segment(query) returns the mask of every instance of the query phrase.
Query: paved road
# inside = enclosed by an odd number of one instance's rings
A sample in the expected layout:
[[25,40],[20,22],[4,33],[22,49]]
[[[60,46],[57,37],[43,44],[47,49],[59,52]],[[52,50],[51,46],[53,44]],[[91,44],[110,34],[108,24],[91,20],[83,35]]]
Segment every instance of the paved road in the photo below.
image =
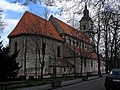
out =
[[104,83],[104,78],[100,78],[98,79],[93,80],[89,81],[88,81],[81,83],[79,83],[68,86],[55,89],[53,90],[105,90]]

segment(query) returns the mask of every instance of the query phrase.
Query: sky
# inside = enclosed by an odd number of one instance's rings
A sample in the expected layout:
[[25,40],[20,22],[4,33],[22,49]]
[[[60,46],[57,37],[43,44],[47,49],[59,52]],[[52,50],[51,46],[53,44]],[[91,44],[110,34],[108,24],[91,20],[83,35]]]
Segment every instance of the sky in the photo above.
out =
[[[1,37],[0,42],[1,40],[3,41],[3,45],[5,46],[9,44],[9,41],[7,37],[10,33],[15,27],[25,12],[25,11],[29,11],[42,17],[45,18],[44,11],[47,10],[49,12],[49,10],[44,6],[39,5],[35,4],[31,4],[27,6],[24,6],[17,3],[10,3],[14,1],[15,0],[0,0],[0,8],[2,8],[4,12],[3,13],[2,18],[6,25],[4,30],[3,31],[1,35],[0,33]],[[48,14],[50,15],[50,13],[55,13],[58,11],[56,10],[51,10],[53,11]],[[46,19],[48,19],[47,17]]]
[[7,37],[12,30],[13,30],[20,19],[25,11],[29,10],[30,9],[26,6],[22,6],[18,4],[10,3],[10,0],[0,0],[0,8],[4,9],[2,10],[4,11],[2,17],[4,18],[2,18],[5,24],[6,24],[5,28],[1,34],[1,39],[0,40],[4,41],[3,42],[4,47],[5,46],[8,45],[9,41]]

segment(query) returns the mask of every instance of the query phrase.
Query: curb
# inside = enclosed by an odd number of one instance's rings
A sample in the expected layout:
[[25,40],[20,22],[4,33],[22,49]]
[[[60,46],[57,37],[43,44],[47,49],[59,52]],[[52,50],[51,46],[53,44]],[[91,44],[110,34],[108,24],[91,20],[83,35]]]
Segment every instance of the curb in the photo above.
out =
[[[52,87],[48,89],[44,89],[47,90],[51,90],[56,89],[62,87],[73,85],[75,84],[84,82],[97,79],[102,78],[98,76],[95,77],[88,77],[88,80],[84,81],[81,79],[75,82],[66,84],[62,85],[59,87]],[[71,80],[69,81],[71,82]],[[65,82],[67,82],[66,80]],[[74,79],[74,81],[75,81],[75,80]]]
[[[67,81],[63,81],[61,85],[62,86],[56,87],[52,87],[51,84],[42,85],[42,86],[29,87],[16,89],[14,90],[51,90],[63,87],[73,85],[79,83],[87,82],[88,81],[98,79],[102,77],[96,76],[91,76],[93,77],[88,77],[88,80],[84,81],[83,82],[82,78],[71,80]],[[102,79],[104,77],[103,75]]]

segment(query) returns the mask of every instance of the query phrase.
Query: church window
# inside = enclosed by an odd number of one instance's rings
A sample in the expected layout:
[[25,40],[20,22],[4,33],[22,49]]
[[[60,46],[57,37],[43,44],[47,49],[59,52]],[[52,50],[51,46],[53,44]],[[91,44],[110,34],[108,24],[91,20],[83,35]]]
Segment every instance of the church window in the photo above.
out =
[[86,59],[84,59],[84,67],[86,67]]
[[77,41],[76,43],[77,47],[79,44]]
[[71,44],[71,39],[69,39],[69,44]]
[[15,42],[14,46],[14,50],[16,53],[17,49],[17,42]]
[[58,46],[57,49],[57,57],[60,57],[60,46]]
[[82,44],[82,48],[84,49],[84,44]]
[[64,68],[64,72],[66,72],[66,68]]
[[56,73],[56,68],[53,68],[53,75],[57,74]]
[[91,59],[91,67],[93,67],[93,61]]
[[85,30],[86,29],[86,25],[83,25],[83,29]]
[[46,44],[44,43],[42,43],[42,54],[45,55],[45,48]]

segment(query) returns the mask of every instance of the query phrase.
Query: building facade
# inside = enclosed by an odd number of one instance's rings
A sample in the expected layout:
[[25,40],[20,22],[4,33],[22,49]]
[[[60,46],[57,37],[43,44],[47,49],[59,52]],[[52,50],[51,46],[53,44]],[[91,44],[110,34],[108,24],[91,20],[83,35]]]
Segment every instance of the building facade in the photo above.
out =
[[[98,63],[97,56],[95,50],[94,43],[92,39],[93,33],[93,22],[91,18],[89,16],[89,12],[87,8],[87,6],[86,5],[83,14],[84,14],[81,20],[80,21],[80,30],[78,30],[58,19],[53,16],[50,17],[48,21],[36,15],[29,12],[25,12],[25,13],[16,26],[14,30],[10,33],[8,37],[9,39],[10,52],[11,54],[18,50],[20,50],[18,55],[17,60],[20,64],[22,66],[20,70],[19,76],[26,75],[27,77],[32,76],[37,77],[41,76],[42,69],[43,71],[43,75],[49,77],[47,76],[55,75],[59,76],[68,75],[72,75],[76,74],[79,75],[88,73],[97,73],[98,71]],[[101,57],[101,70],[103,73],[105,68],[105,64]]]

